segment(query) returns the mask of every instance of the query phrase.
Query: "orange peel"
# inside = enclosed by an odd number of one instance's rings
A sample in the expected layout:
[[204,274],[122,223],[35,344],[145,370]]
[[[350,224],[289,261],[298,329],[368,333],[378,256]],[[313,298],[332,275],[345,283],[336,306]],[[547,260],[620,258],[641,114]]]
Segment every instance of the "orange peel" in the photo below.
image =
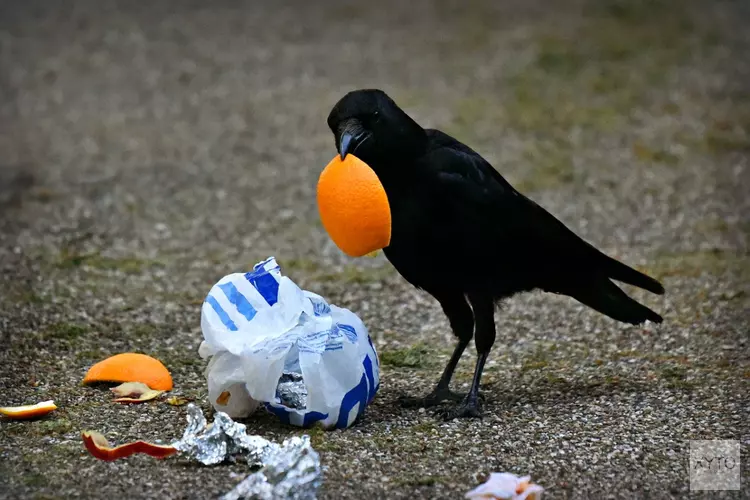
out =
[[83,381],[84,384],[96,382],[141,382],[145,384],[151,389],[163,391],[170,391],[173,387],[172,377],[166,367],[158,360],[150,356],[139,353],[121,353],[108,358],[93,365],[88,371]]
[[141,440],[113,447],[101,433],[94,431],[85,431],[81,433],[84,445],[91,455],[98,459],[106,461],[113,461],[118,459],[127,457],[134,454],[143,453],[159,459],[165,458],[178,452],[177,448],[146,442]]
[[32,405],[27,405],[11,407],[0,407],[0,413],[12,419],[30,419],[43,416],[57,409],[57,407],[52,400],[48,400]]
[[343,252],[352,257],[363,257],[390,245],[392,220],[387,194],[377,175],[371,167],[352,154],[348,154],[343,161],[337,154],[321,172],[317,186],[317,201],[322,224],[333,241]]
[[113,402],[124,403],[140,403],[152,400],[161,395],[164,391],[150,389],[147,385],[141,382],[127,382],[110,389],[117,397]]

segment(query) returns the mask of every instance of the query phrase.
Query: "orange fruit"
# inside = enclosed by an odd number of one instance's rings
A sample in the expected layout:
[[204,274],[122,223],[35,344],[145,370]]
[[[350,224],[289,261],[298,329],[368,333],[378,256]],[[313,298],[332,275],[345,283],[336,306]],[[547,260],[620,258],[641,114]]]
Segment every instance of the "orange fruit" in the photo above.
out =
[[389,246],[391,236],[391,213],[387,195],[375,172],[364,162],[352,154],[348,154],[343,161],[337,154],[321,173],[317,187],[317,201],[322,224],[335,244],[346,254],[353,257],[360,257]]
[[83,381],[84,384],[94,382],[141,382],[156,390],[168,391],[173,388],[172,378],[166,367],[158,360],[148,355],[137,353],[121,353],[99,362],[92,366],[88,371]]
[[57,409],[57,407],[52,400],[50,400],[31,405],[11,407],[0,407],[0,413],[12,419],[29,419],[45,415]]

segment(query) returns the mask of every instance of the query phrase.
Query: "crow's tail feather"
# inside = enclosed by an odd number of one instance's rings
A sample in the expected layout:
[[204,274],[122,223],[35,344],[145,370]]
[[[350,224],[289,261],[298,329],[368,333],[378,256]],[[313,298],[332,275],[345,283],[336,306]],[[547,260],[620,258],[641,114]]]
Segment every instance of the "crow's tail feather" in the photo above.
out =
[[636,286],[656,294],[661,295],[665,293],[664,287],[656,280],[610,257],[605,255],[605,261],[603,267],[604,272],[612,279],[631,285]]
[[648,320],[655,323],[660,323],[664,320],[660,315],[631,298],[616,285],[608,279],[596,283],[582,290],[577,290],[572,296],[580,302],[616,320],[632,324],[640,324]]

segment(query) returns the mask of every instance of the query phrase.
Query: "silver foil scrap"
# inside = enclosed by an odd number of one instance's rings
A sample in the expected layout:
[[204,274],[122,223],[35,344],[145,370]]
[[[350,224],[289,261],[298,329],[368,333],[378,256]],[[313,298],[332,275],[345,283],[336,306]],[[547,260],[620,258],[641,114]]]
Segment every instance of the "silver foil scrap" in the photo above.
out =
[[277,396],[283,405],[290,408],[301,409],[306,409],[308,392],[301,374],[294,372],[284,372],[279,381],[277,388]]
[[205,465],[217,464],[240,455],[246,455],[248,466],[262,468],[256,472],[251,474],[222,498],[227,500],[234,499],[271,499],[314,500],[318,489],[322,483],[322,470],[318,453],[312,448],[308,436],[288,438],[280,445],[258,436],[248,435],[244,424],[234,422],[225,412],[216,412],[213,424],[208,424],[200,408],[191,403],[187,408],[187,416],[188,424],[181,439],[171,444],[177,450],[193,457]]
[[317,491],[322,483],[320,462],[318,453],[311,447],[309,436],[296,436],[285,440],[279,448],[269,451],[265,458],[266,462],[261,470],[249,475],[232,490],[223,496],[220,500],[258,499],[267,500],[278,499],[315,500]]

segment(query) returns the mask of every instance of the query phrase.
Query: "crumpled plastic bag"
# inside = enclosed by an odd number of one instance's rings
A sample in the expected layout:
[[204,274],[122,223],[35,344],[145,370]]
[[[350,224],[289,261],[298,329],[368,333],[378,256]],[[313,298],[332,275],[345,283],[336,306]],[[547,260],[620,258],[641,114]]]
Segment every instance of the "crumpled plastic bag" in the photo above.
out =
[[201,324],[204,340],[198,350],[202,358],[210,358],[206,371],[210,402],[217,411],[223,411],[233,418],[242,418],[251,414],[262,404],[286,423],[307,428],[318,421],[325,428],[346,428],[356,421],[379,390],[379,359],[365,326],[359,318],[349,310],[328,304],[321,296],[301,289],[288,278],[283,276],[274,256],[253,266],[252,272],[228,274],[212,287],[202,307]]

